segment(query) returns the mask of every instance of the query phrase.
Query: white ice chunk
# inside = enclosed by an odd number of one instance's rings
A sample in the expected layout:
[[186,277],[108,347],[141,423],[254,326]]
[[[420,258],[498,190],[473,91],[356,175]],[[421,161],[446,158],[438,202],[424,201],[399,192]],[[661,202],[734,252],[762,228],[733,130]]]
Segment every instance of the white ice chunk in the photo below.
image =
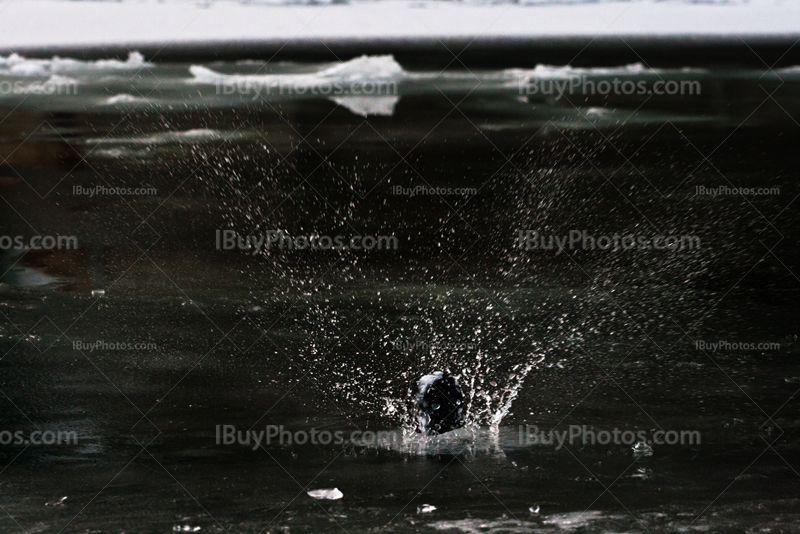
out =
[[337,500],[343,498],[343,494],[337,487],[332,489],[325,489],[311,490],[307,492],[310,497],[321,500]]

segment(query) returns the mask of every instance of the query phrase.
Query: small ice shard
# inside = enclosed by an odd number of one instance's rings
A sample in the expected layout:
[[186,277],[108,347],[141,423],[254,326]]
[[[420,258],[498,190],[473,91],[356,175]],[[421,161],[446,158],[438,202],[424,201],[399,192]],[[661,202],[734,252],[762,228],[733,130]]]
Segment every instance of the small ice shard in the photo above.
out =
[[642,480],[646,480],[652,477],[652,470],[647,468],[641,467],[643,468],[638,468],[636,473],[630,476],[633,478],[641,478]]
[[365,117],[370,115],[387,116],[392,116],[396,105],[399,100],[399,96],[345,96],[343,97],[332,97],[331,100],[358,115]]
[[537,506],[533,506],[529,507],[529,512],[532,514],[538,514],[540,510],[540,506],[538,504]]
[[64,506],[64,501],[68,498],[65,496],[56,501],[46,503],[45,506],[52,506],[57,507]]
[[446,371],[438,371],[428,375],[424,376],[412,385],[411,390],[410,410],[418,432],[428,435],[435,435],[440,434],[463,427],[465,423],[464,406],[464,400],[455,378]]
[[645,442],[642,441],[635,444],[632,448],[634,456],[639,457],[653,456],[653,451],[652,447]]
[[146,99],[142,97],[124,93],[121,93],[108,98],[104,101],[106,105],[131,104],[141,103],[146,102]]
[[438,509],[434,506],[429,504],[423,504],[423,505],[417,507],[417,513],[430,513]]
[[337,487],[332,489],[322,489],[306,491],[308,495],[313,498],[323,500],[337,500],[343,498],[343,494]]
[[103,289],[96,289],[91,291],[91,296],[93,297],[97,297],[99,298],[105,296],[105,290]]

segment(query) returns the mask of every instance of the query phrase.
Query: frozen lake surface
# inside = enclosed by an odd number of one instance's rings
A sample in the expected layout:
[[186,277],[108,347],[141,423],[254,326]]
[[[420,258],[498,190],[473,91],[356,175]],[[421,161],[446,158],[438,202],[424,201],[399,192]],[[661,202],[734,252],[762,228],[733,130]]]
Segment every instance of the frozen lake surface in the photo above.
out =
[[320,39],[331,42],[344,41],[444,39],[452,38],[489,39],[589,37],[723,36],[729,38],[778,35],[800,36],[800,4],[787,0],[711,1],[596,1],[466,2],[381,0],[344,2],[273,2],[124,0],[120,2],[49,0],[7,0],[0,4],[0,46],[12,50],[22,48],[112,45],[143,46],[149,44],[174,45],[182,43],[247,41],[282,42],[288,46]]

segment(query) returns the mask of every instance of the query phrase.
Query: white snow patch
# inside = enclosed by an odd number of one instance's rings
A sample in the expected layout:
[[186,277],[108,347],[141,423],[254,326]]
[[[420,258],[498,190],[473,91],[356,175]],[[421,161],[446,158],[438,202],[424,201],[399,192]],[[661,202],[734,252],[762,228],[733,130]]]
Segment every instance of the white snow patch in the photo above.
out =
[[788,0],[754,0],[716,5],[703,2],[668,2],[653,0],[626,2],[549,3],[545,5],[491,4],[470,5],[460,2],[428,2],[422,12],[416,2],[390,0],[314,6],[223,2],[162,2],[155,0],[108,2],[74,2],[54,0],[28,0],[5,3],[0,21],[0,48],[123,44],[132,47],[148,44],[249,41],[289,42],[293,43],[344,40],[478,38],[489,41],[501,37],[512,38],[589,36],[593,37],[634,36],[712,36],[795,35],[800,33],[800,3]]

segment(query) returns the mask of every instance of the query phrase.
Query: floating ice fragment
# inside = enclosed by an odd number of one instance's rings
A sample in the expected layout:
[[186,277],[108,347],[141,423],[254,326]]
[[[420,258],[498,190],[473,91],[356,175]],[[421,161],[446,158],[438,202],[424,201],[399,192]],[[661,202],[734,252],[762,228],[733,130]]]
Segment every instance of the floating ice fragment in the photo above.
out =
[[[243,85],[254,93],[268,94],[272,91],[281,88],[285,93],[294,88],[329,87],[332,82],[350,83],[355,84],[345,89],[344,94],[358,94],[385,95],[394,93],[394,86],[388,85],[377,87],[368,84],[363,88],[364,82],[391,81],[399,81],[409,76],[390,54],[381,56],[363,56],[349,60],[311,74],[224,74],[200,65],[191,65],[189,69],[194,83],[209,84],[227,83]],[[336,86],[337,93],[342,89]]]
[[360,81],[378,79],[393,79],[402,78],[406,74],[401,65],[396,61],[392,55],[387,55],[371,56],[363,55],[361,56],[338,64],[322,71],[317,74],[318,76],[341,79],[347,81]]
[[69,58],[62,58],[55,56],[51,59],[29,59],[14,53],[8,56],[0,56],[0,74],[9,74],[19,76],[36,76],[67,72],[74,73],[88,72],[102,70],[139,70],[154,65],[146,61],[141,53],[135,51],[130,53],[126,62],[115,59],[109,59],[93,61],[86,61]]
[[60,499],[59,500],[46,503],[45,506],[52,506],[57,507],[64,506],[64,502],[67,498],[67,496],[65,496]]
[[647,468],[638,468],[636,473],[630,476],[633,478],[640,478],[644,480],[651,478],[652,474],[652,470]]
[[430,513],[438,509],[434,506],[429,504],[423,504],[423,505],[417,507],[417,513]]
[[224,85],[245,94],[252,94],[254,99],[267,96],[274,93],[304,95],[310,89],[320,89],[319,94],[330,95],[330,99],[354,113],[365,117],[370,115],[391,116],[399,99],[397,83],[409,77],[402,67],[391,55],[373,56],[365,55],[310,74],[224,74],[200,65],[192,65],[189,69],[192,76],[191,83]]
[[129,94],[125,93],[121,93],[108,98],[104,101],[106,105],[133,104],[146,102],[146,99],[144,97],[136,96]]
[[653,456],[653,451],[652,447],[645,442],[637,442],[632,448],[634,456],[640,457]]
[[105,290],[103,289],[94,289],[96,290],[92,290],[91,295],[93,297],[101,297],[105,296]]
[[308,495],[313,498],[323,500],[337,500],[343,498],[343,494],[337,487],[332,489],[322,489],[306,491]]

